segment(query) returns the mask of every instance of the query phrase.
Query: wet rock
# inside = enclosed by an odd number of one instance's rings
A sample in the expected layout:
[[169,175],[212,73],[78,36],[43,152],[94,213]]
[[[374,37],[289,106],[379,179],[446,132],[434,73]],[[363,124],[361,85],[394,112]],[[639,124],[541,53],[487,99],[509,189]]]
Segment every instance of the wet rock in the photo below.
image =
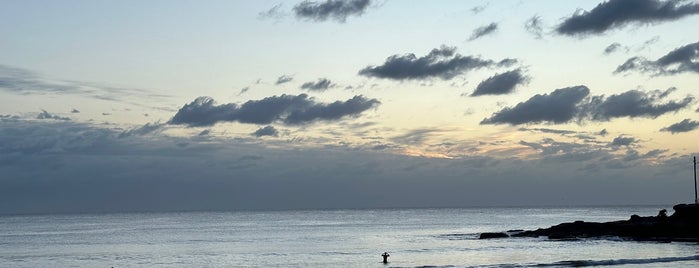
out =
[[486,232],[480,234],[479,239],[485,239],[502,238],[506,238],[510,236],[506,233],[500,232]]

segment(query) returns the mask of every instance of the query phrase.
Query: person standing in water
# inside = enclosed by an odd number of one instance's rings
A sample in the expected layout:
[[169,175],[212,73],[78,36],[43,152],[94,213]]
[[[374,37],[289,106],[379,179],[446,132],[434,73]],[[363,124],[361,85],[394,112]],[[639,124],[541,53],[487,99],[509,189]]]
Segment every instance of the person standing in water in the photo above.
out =
[[390,255],[386,252],[385,252],[381,255],[383,258],[383,263],[388,263],[388,258]]

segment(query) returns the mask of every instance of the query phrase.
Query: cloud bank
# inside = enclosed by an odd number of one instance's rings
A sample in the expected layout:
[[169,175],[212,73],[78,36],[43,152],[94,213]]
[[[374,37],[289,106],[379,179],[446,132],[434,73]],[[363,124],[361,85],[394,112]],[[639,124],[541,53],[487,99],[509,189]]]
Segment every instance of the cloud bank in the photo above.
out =
[[326,21],[330,19],[338,22],[343,23],[351,16],[361,16],[371,4],[371,0],[326,0],[325,2],[303,1],[292,8],[297,18],[306,19],[319,22]]
[[357,116],[367,110],[377,106],[381,103],[375,99],[369,99],[360,95],[354,97],[346,101],[338,101],[331,103],[317,103],[306,94],[296,95],[290,95],[286,95],[268,97],[260,100],[251,100],[240,105],[232,103],[217,105],[213,99],[208,97],[199,97],[192,102],[183,106],[168,123],[173,124],[182,124],[190,126],[209,126],[221,122],[236,122],[254,124],[267,124],[278,122],[291,125],[304,124],[319,120],[328,121]]
[[359,75],[370,77],[398,80],[414,80],[434,78],[449,79],[472,70],[489,67],[498,66],[509,66],[517,62],[515,59],[505,59],[497,63],[491,60],[486,60],[473,56],[462,56],[456,52],[456,47],[441,46],[440,48],[436,48],[426,55],[422,57],[416,57],[413,53],[402,55],[393,55],[387,58],[384,64],[376,66],[369,66],[359,71]]
[[[434,207],[540,205],[555,203],[560,205],[658,204],[675,202],[678,194],[686,189],[685,170],[676,168],[687,164],[685,156],[670,159],[657,150],[630,155],[632,159],[623,161],[606,150],[591,149],[585,144],[561,142],[549,139],[527,143],[542,159],[495,158],[483,155],[453,159],[436,159],[389,154],[373,150],[368,151],[326,148],[282,149],[288,146],[273,149],[239,139],[209,139],[199,143],[196,138],[179,138],[163,136],[134,136],[118,139],[118,131],[70,121],[28,120],[7,120],[0,118],[0,210],[0,214],[32,213],[222,210],[413,207]],[[647,165],[638,159],[652,156],[661,157],[657,164]],[[589,192],[597,193],[593,201],[589,197]],[[561,176],[561,170],[566,170],[566,176]]]
[[699,14],[699,4],[693,2],[685,4],[682,4],[687,1],[671,0],[666,1],[656,0],[612,0],[598,4],[593,10],[578,12],[565,20],[555,29],[558,34],[573,36],[581,36],[595,34],[600,34],[612,29],[619,28],[631,24],[648,24],[676,20],[690,15]]
[[663,91],[654,91],[646,92],[634,90],[608,96],[588,96],[590,92],[586,86],[575,86],[566,88],[558,89],[549,94],[538,94],[526,101],[520,103],[513,107],[507,107],[495,113],[490,117],[483,120],[480,124],[508,124],[515,125],[533,123],[548,123],[559,124],[572,122],[595,121],[608,121],[615,118],[627,117],[631,118],[640,117],[655,118],[664,114],[681,110],[690,106],[694,102],[694,97],[688,96],[680,100],[663,101],[674,88]]

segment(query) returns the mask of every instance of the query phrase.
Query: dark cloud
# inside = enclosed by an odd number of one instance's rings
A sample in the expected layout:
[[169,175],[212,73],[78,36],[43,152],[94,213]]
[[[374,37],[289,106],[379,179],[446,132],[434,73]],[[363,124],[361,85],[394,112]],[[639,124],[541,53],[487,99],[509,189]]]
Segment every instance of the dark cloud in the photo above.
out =
[[608,135],[609,131],[608,133],[607,129],[603,129],[598,133],[599,134],[597,135],[604,136]]
[[498,24],[493,22],[487,25],[479,27],[475,29],[474,30],[468,40],[471,41],[478,39],[486,35],[494,33],[497,29],[498,28]]
[[304,89],[310,91],[324,91],[332,87],[334,87],[334,85],[329,79],[325,78],[321,78],[317,80],[319,81],[313,82],[309,82],[303,83],[299,88]]
[[210,97],[200,97],[182,107],[168,123],[173,124],[185,124],[191,126],[207,126],[222,122],[235,122],[257,124],[268,124],[277,121],[287,124],[303,124],[318,120],[336,120],[346,117],[357,116],[363,112],[380,104],[377,99],[369,99],[360,95],[346,101],[338,101],[326,104],[316,102],[306,94],[296,95],[285,95],[268,97],[260,100],[251,100],[239,105],[233,103],[218,105]]
[[337,120],[346,116],[352,117],[357,116],[363,112],[379,105],[381,103],[376,99],[368,99],[360,95],[346,101],[337,101],[327,104],[312,103],[302,109],[293,109],[284,120],[284,123],[291,124],[301,124],[317,120]]
[[428,55],[418,58],[414,54],[396,55],[389,56],[383,65],[375,66],[369,66],[359,71],[359,74],[364,76],[397,80],[427,79],[436,77],[447,80],[472,70],[489,67],[496,65],[500,67],[509,66],[517,62],[515,59],[505,59],[497,63],[491,60],[485,60],[478,57],[470,56],[463,56],[457,53],[455,47],[442,46],[439,48],[435,48]]
[[608,30],[622,27],[629,24],[648,24],[676,20],[689,15],[699,14],[699,4],[692,2],[693,3],[681,4],[687,1],[671,0],[665,1],[657,0],[612,0],[598,4],[593,10],[579,12],[566,19],[556,28],[556,32],[563,35],[581,35],[600,34]]
[[529,79],[526,75],[524,75],[522,69],[517,69],[503,73],[494,75],[479,83],[475,90],[470,96],[493,95],[497,95],[508,94],[514,91],[517,86],[522,85],[527,83]]
[[511,108],[507,108],[495,113],[489,118],[484,119],[480,124],[510,124],[515,125],[527,123],[535,123],[544,122],[563,123],[568,122],[576,117],[579,111],[576,105],[582,101],[589,93],[589,89],[584,86],[576,86],[566,88],[558,89],[549,94],[538,94],[526,101],[522,102]]
[[371,0],[326,0],[325,2],[303,1],[292,8],[297,18],[313,20],[314,21],[325,21],[331,19],[339,22],[344,23],[349,16],[361,16],[371,4]]
[[272,126],[268,126],[270,125],[260,128],[251,134],[252,135],[258,137],[267,136],[271,136],[275,137],[279,136],[279,132],[277,129]]
[[688,119],[685,119],[680,122],[671,125],[667,127],[661,129],[660,131],[670,132],[673,134],[692,131],[699,127],[699,121],[696,121]]
[[71,120],[70,118],[66,117],[62,117],[57,115],[51,114],[45,110],[42,109],[42,112],[37,115],[36,119],[49,119],[56,120],[67,121]]
[[683,46],[672,51],[654,61],[638,56],[630,58],[625,62],[617,67],[614,73],[621,73],[631,71],[638,71],[644,73],[650,73],[654,75],[673,75],[686,72],[699,73],[699,42],[684,45]]
[[663,91],[658,90],[647,92],[633,90],[608,96],[588,96],[589,90],[585,85],[554,90],[551,94],[537,95],[511,108],[505,108],[482,121],[481,124],[508,124],[515,125],[529,123],[539,123],[543,122],[559,124],[574,121],[580,122],[587,121],[608,121],[614,118],[627,117],[631,118],[640,117],[655,118],[664,114],[681,110],[688,107],[694,101],[694,97],[688,96],[680,100],[673,100],[662,102],[673,88]]
[[525,22],[524,26],[527,31],[535,36],[535,38],[540,39],[543,37],[543,24],[541,20],[540,16],[536,15],[529,19]]
[[629,146],[636,142],[638,142],[638,140],[632,137],[621,136],[617,136],[619,137],[614,138],[612,142],[608,145],[615,146]]
[[674,100],[665,102],[661,102],[673,88],[663,91],[654,90],[656,91],[645,92],[637,90],[632,90],[618,94],[611,95],[607,97],[603,96],[595,96],[590,98],[589,103],[585,104],[585,112],[588,114],[581,114],[581,116],[586,116],[595,121],[608,121],[613,118],[626,117],[632,118],[639,117],[655,118],[661,115],[671,112],[676,112],[687,107],[693,103],[694,97],[688,96],[681,100]]
[[290,82],[293,80],[293,77],[288,75],[283,75],[279,77],[278,76],[277,82],[276,80],[275,85],[279,85]]
[[71,113],[80,113],[80,111],[74,108],[71,110]]

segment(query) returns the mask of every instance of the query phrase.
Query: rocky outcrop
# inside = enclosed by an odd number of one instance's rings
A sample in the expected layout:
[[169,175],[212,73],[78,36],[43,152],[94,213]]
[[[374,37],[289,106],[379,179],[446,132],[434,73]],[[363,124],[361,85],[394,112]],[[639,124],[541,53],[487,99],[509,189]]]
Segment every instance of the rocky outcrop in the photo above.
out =
[[507,233],[501,232],[488,232],[484,233],[481,233],[479,237],[479,239],[484,239],[501,238],[505,238],[510,237]]
[[[570,223],[564,223],[547,228],[527,231],[518,232],[510,235],[513,237],[536,237],[545,236],[551,239],[566,239],[600,237],[613,236],[637,240],[676,241],[699,241],[699,205],[695,204],[681,204],[673,207],[675,211],[672,216],[667,216],[664,210],[660,212],[658,216],[642,217],[634,214],[629,220],[606,222],[591,222],[577,221]],[[482,233],[480,239],[493,238],[498,237],[494,235],[487,235],[484,237]]]

